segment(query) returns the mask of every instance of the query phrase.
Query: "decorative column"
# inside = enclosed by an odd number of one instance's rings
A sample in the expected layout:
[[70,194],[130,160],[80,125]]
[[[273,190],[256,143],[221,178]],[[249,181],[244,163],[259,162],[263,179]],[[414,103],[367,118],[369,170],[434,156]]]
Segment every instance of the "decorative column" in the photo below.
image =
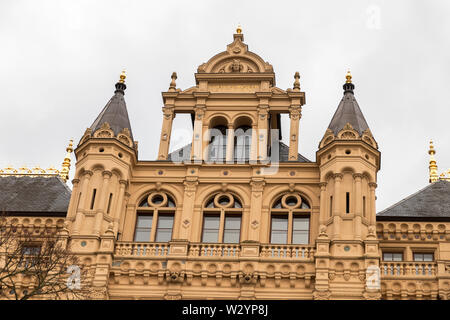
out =
[[[128,183],[126,180],[119,180],[120,186],[118,198],[116,203],[115,210],[113,216],[114,228],[113,226],[114,234],[118,234],[117,233],[119,229],[119,223],[121,219],[121,214],[123,211],[124,202],[125,190]],[[120,229],[123,230],[123,229],[124,228]]]
[[250,163],[255,163],[257,162],[258,144],[258,140],[257,133],[258,135],[257,129],[257,125],[253,124],[252,127],[251,145],[250,154]]
[[75,218],[77,209],[76,207],[80,197],[79,193],[80,179],[73,179],[72,182],[73,187],[72,190],[71,197],[68,209],[68,214],[67,219],[72,222]]
[[267,159],[268,139],[268,131],[269,125],[268,121],[269,103],[269,99],[273,93],[269,93],[257,93],[257,95],[260,99],[258,109],[258,118],[257,122],[258,128],[258,151],[257,158],[259,161],[263,161]]
[[79,234],[80,232],[81,225],[84,217],[84,211],[85,207],[86,199],[88,199],[87,193],[89,185],[90,178],[92,177],[93,173],[92,171],[85,171],[84,176],[83,174],[82,188],[78,207],[76,209],[76,215],[74,224],[73,229],[73,234]]
[[338,174],[334,174],[334,186],[335,186],[333,202],[334,202],[333,215],[333,238],[338,239],[340,236],[341,210],[340,199],[341,201],[341,183],[343,178],[343,174],[341,173],[336,173]]
[[265,184],[264,180],[260,178],[252,178],[250,183],[251,187],[251,200],[250,217],[248,227],[248,231],[247,238],[248,240],[259,241],[259,231],[257,227],[261,225],[261,221],[262,197]]
[[158,160],[167,160],[168,158],[169,147],[172,128],[173,120],[175,116],[173,106],[166,106],[162,108],[163,112],[163,122],[161,131],[160,144],[158,156]]
[[[191,152],[193,161],[201,163],[203,159],[203,139],[204,141],[203,132],[203,120],[205,113],[205,106],[197,106],[195,109],[195,116],[193,136],[192,150]],[[205,137],[206,140],[209,137]]]
[[362,174],[356,173],[353,176],[355,183],[355,209],[354,228],[354,234],[356,239],[361,239],[361,235],[362,213],[362,190],[361,188]]
[[183,207],[180,220],[181,227],[178,231],[177,239],[190,240],[190,236],[192,231],[193,221],[193,216],[195,201],[195,196],[197,188],[198,182],[198,177],[194,177],[186,177],[186,180],[184,182],[184,188]]
[[103,219],[103,215],[106,211],[106,208],[107,204],[105,200],[109,200],[107,194],[109,190],[109,182],[112,175],[111,171],[106,170],[102,172],[103,178],[103,182],[99,199],[99,209],[96,213],[94,228],[94,233],[95,235],[99,235],[101,230],[101,224]]
[[326,222],[327,218],[326,201],[327,201],[326,196],[326,192],[327,182],[321,182],[319,183],[320,189],[320,214],[319,225],[324,225]]
[[369,216],[370,214],[369,221],[370,225],[371,225],[375,226],[376,218],[376,201],[375,190],[377,186],[378,185],[374,182],[370,182],[369,184],[370,200],[370,205]]
[[298,143],[299,125],[299,121],[301,117],[301,107],[299,106],[292,106],[289,108],[290,114],[289,112],[290,122],[289,155],[289,161],[293,161],[297,160],[298,154]]
[[226,157],[226,162],[231,164],[232,163],[234,162],[234,129],[232,124],[229,124],[228,127],[227,134],[227,138]]

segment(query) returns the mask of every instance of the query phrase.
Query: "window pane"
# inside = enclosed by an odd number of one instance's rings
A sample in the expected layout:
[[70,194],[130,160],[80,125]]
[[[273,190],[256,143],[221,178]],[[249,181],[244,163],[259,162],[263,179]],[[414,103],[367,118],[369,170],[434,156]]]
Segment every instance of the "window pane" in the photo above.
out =
[[240,237],[240,230],[225,230],[224,234],[224,238],[223,242],[226,243],[239,243]]
[[135,233],[135,237],[134,241],[139,242],[148,242],[150,241],[150,237],[151,229],[137,229]]
[[204,219],[204,223],[203,228],[206,229],[219,229],[220,220],[219,216],[205,216]]
[[235,229],[240,230],[241,218],[240,216],[226,216],[225,221],[225,230],[230,229]]
[[165,215],[160,215],[158,219],[158,229],[161,228],[170,228],[171,230],[173,223],[173,216]]
[[392,254],[393,258],[393,261],[402,261],[403,259],[402,255],[403,257],[403,254],[401,253],[394,253]]
[[309,218],[298,217],[294,217],[293,222],[293,230],[309,230]]
[[272,217],[272,230],[283,230],[287,231],[288,229],[288,221],[287,217]]
[[293,231],[293,235],[292,242],[294,244],[307,244],[309,241],[309,232],[307,231]]
[[282,231],[272,230],[271,237],[271,243],[278,244],[286,244],[287,242],[287,231]]
[[157,232],[155,241],[158,242],[167,242],[171,240],[172,229],[158,229]]
[[155,241],[158,242],[167,242],[171,240],[173,221],[174,217],[171,215],[160,215],[158,219],[158,223],[156,232]]
[[423,255],[424,257],[423,261],[433,261],[433,254],[425,254]]
[[383,253],[383,260],[386,261],[403,261],[403,253]]
[[202,238],[202,242],[209,243],[217,243],[218,241],[218,237],[219,233],[218,230],[210,230],[204,229],[203,232]]
[[137,224],[137,228],[151,228],[152,224],[152,220],[153,216],[151,215],[139,215],[138,218]]

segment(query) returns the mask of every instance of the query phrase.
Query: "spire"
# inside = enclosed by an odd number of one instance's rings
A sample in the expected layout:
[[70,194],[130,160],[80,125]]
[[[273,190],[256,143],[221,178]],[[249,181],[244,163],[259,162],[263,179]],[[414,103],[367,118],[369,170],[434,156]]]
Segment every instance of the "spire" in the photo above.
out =
[[343,87],[344,91],[344,95],[330,123],[328,127],[336,136],[348,123],[361,135],[365,130],[369,129],[368,125],[354,96],[354,92],[353,91],[355,87],[351,79],[353,79],[349,70],[346,75],[346,81]]
[[429,182],[431,183],[436,182],[439,178],[437,170],[438,170],[437,164],[435,159],[434,156],[436,152],[433,145],[433,141],[431,140],[430,139],[430,144],[428,154],[429,152],[430,157],[429,164]]
[[124,92],[126,88],[125,80],[126,78],[125,71],[122,71],[119,80],[115,85],[116,89],[112,98],[108,102],[91,126],[90,128],[92,132],[92,134],[99,129],[106,123],[110,126],[116,136],[125,129],[129,130],[131,141],[134,141],[132,136],[131,127],[124,97]]
[[73,151],[73,140],[72,138],[69,142],[69,144],[66,149],[66,153],[67,152],[62,164],[62,168],[59,174],[60,174],[60,176],[63,180],[66,183],[69,177],[70,166],[71,158],[71,154]]

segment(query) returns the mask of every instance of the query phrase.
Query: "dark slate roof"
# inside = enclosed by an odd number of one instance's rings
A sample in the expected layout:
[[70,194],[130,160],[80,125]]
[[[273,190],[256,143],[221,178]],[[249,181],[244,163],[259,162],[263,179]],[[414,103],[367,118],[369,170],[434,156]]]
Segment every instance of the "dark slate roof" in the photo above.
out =
[[[190,159],[191,148],[191,144],[189,144],[185,146],[174,151],[169,154],[168,159],[170,162],[173,158],[176,161],[182,161]],[[282,162],[288,162],[289,160],[289,148],[287,145],[280,141],[279,146],[279,161]],[[294,161],[290,161],[293,162],[312,162],[300,154],[298,154],[298,159]]]
[[125,128],[129,129],[132,141],[134,141],[126,105],[124,98],[124,91],[126,88],[125,84],[117,83],[116,86],[116,90],[112,98],[108,102],[91,126],[92,133],[99,129],[107,121],[116,136],[120,132]]
[[390,207],[378,213],[377,218],[393,217],[398,218],[450,218],[450,181],[438,180]]
[[328,128],[332,130],[335,135],[344,128],[347,123],[351,124],[353,128],[361,134],[367,129],[369,128],[367,123],[355,98],[353,92],[354,85],[350,83],[348,85],[347,82],[344,86],[344,95],[328,127]]
[[0,212],[4,211],[8,213],[42,213],[48,215],[66,214],[71,195],[71,191],[59,176],[49,176],[51,177],[39,176],[32,177],[26,176],[4,176],[0,178]]

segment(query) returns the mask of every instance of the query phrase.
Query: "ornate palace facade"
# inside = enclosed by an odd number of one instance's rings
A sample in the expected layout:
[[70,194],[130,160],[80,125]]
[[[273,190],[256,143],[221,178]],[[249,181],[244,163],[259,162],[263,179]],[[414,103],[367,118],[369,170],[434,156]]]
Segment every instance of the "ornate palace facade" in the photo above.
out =
[[[430,163],[431,185],[377,215],[375,210],[377,179],[380,163],[378,145],[356,101],[350,72],[346,77],[342,99],[318,147],[315,161],[310,161],[298,153],[299,124],[306,94],[300,88],[299,74],[295,72],[293,88],[285,90],[276,87],[274,68],[249,49],[239,28],[225,50],[198,67],[195,77],[196,85],[185,90],[178,89],[174,72],[168,91],[163,93],[162,127],[157,161],[138,160],[138,144],[134,140],[124,98],[126,76],[122,74],[113,96],[75,147],[76,171],[67,209],[47,208],[23,210],[20,205],[11,211],[15,224],[37,226],[43,223],[57,224],[73,250],[93,272],[94,297],[104,299],[444,299],[450,298],[450,185],[445,176],[439,177],[434,157]],[[193,129],[192,143],[169,154],[173,119],[179,113],[191,114]],[[68,169],[66,159],[61,179],[55,174],[51,177],[58,185],[51,190],[62,190]],[[35,179],[19,172],[4,171],[0,179]],[[289,114],[291,128],[281,128],[280,114]],[[289,146],[280,142],[281,133],[289,135]]]

